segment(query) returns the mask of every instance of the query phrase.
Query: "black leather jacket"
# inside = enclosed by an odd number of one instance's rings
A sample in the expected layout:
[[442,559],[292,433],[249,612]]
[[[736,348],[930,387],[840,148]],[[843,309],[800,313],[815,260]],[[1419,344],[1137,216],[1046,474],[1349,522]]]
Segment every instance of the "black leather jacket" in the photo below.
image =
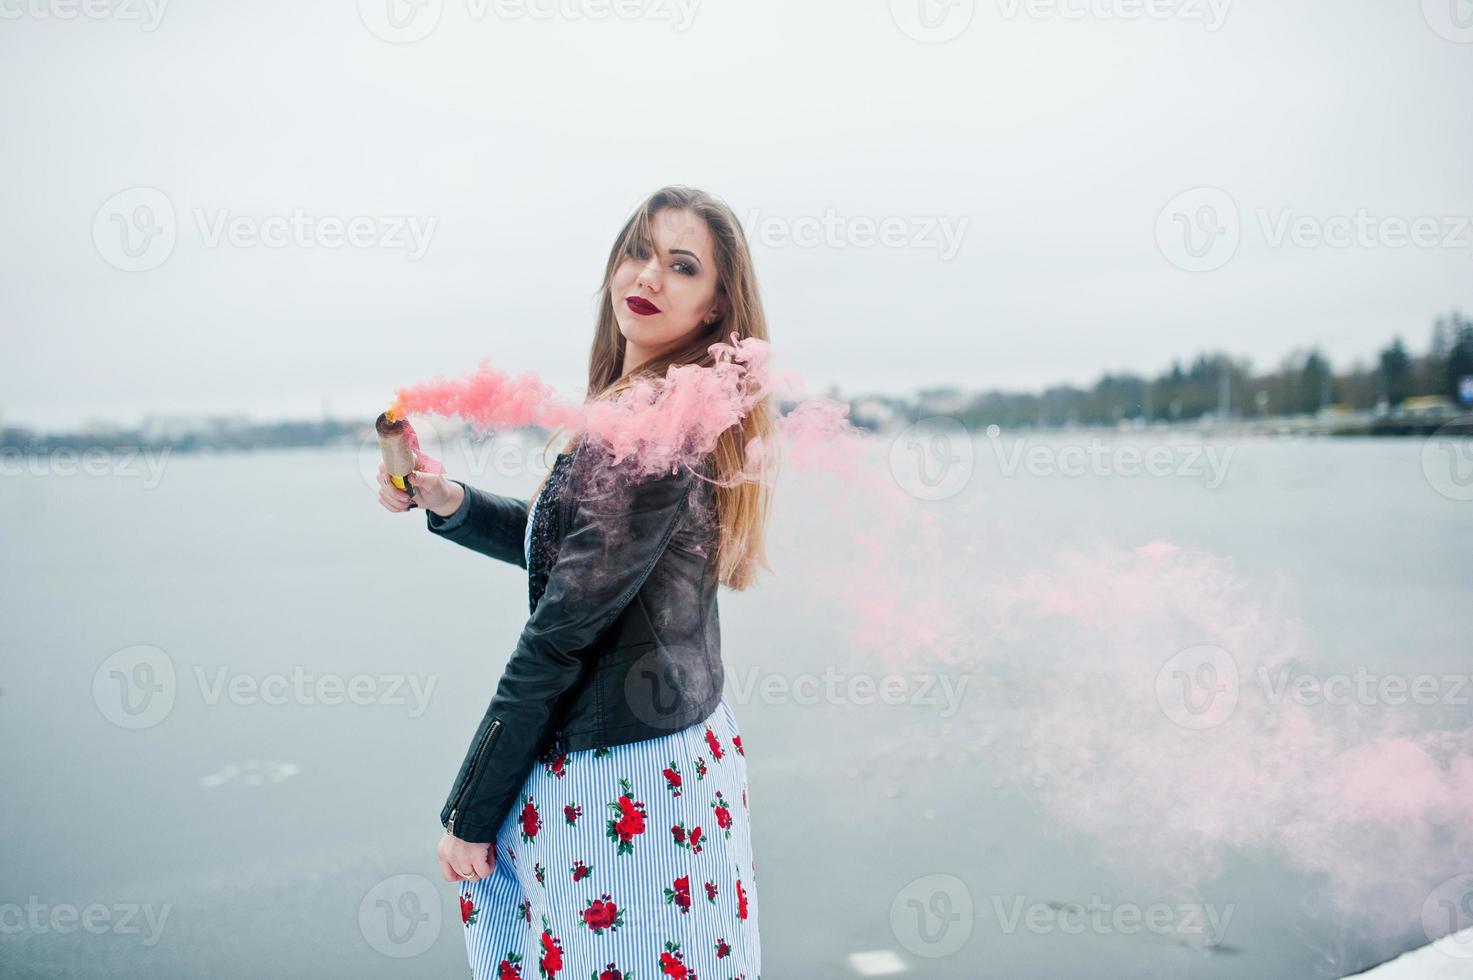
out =
[[[677,473],[628,481],[603,452],[580,446],[559,456],[538,503],[530,547],[529,598],[532,611],[468,749],[439,819],[448,832],[468,842],[492,843],[534,764],[551,761],[564,752],[660,737],[707,718],[718,705],[724,681],[719,637],[715,486],[683,466]],[[530,503],[465,485],[465,502],[447,519],[426,511],[428,530],[488,556],[528,568],[522,548]],[[709,455],[694,468],[702,477],[712,474]]]

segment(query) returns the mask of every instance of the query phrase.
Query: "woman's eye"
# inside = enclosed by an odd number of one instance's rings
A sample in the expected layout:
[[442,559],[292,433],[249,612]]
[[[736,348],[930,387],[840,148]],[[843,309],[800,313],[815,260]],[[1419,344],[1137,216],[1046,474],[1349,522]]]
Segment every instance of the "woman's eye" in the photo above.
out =
[[696,269],[692,264],[684,261],[677,261],[674,265],[675,268],[682,270],[681,274],[691,276],[696,275]]

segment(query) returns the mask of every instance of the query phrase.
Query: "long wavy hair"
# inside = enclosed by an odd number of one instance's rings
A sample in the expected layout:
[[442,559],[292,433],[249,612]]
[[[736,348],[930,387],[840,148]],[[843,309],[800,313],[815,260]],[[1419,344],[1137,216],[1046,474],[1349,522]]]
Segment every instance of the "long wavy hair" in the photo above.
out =
[[[715,361],[707,348],[713,344],[752,337],[768,341],[768,332],[748,244],[738,219],[725,203],[704,191],[672,184],[655,191],[633,211],[611,247],[598,297],[598,313],[590,355],[586,401],[612,398],[643,376],[663,379],[671,366],[695,364],[711,368]],[[703,322],[684,342],[651,358],[628,374],[622,372],[626,344],[613,313],[611,285],[615,271],[626,256],[648,255],[653,249],[652,223],[657,212],[668,207],[690,211],[704,220],[711,234],[718,277],[719,315],[710,325]],[[721,433],[712,452],[718,524],[718,566],[720,582],[733,590],[743,590],[753,584],[758,566],[773,571],[766,558],[764,536],[771,505],[770,475],[737,481],[736,475],[745,469],[748,440],[760,437],[762,445],[771,445],[775,426],[771,397],[762,397],[743,419]],[[571,451],[579,438],[575,435],[566,442],[563,451]],[[547,447],[558,438],[555,431]]]

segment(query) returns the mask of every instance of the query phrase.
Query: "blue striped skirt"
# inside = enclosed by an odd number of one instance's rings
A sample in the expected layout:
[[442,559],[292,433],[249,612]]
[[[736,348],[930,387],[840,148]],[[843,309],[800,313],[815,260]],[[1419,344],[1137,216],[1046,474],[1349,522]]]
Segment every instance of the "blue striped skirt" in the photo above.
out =
[[666,736],[609,747],[574,751],[534,766],[495,841],[495,866],[488,878],[458,884],[469,961],[475,980],[528,980],[533,977],[572,980],[656,980],[760,980],[756,863],[752,854],[744,748],[732,709],[723,698],[708,719]]

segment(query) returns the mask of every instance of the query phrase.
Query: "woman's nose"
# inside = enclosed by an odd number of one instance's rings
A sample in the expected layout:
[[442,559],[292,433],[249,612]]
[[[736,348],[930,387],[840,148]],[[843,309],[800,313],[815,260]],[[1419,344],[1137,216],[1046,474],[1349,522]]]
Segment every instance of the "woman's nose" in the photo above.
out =
[[636,284],[653,291],[658,291],[660,283],[659,280],[658,269],[651,265],[646,265],[639,273],[636,278]]

